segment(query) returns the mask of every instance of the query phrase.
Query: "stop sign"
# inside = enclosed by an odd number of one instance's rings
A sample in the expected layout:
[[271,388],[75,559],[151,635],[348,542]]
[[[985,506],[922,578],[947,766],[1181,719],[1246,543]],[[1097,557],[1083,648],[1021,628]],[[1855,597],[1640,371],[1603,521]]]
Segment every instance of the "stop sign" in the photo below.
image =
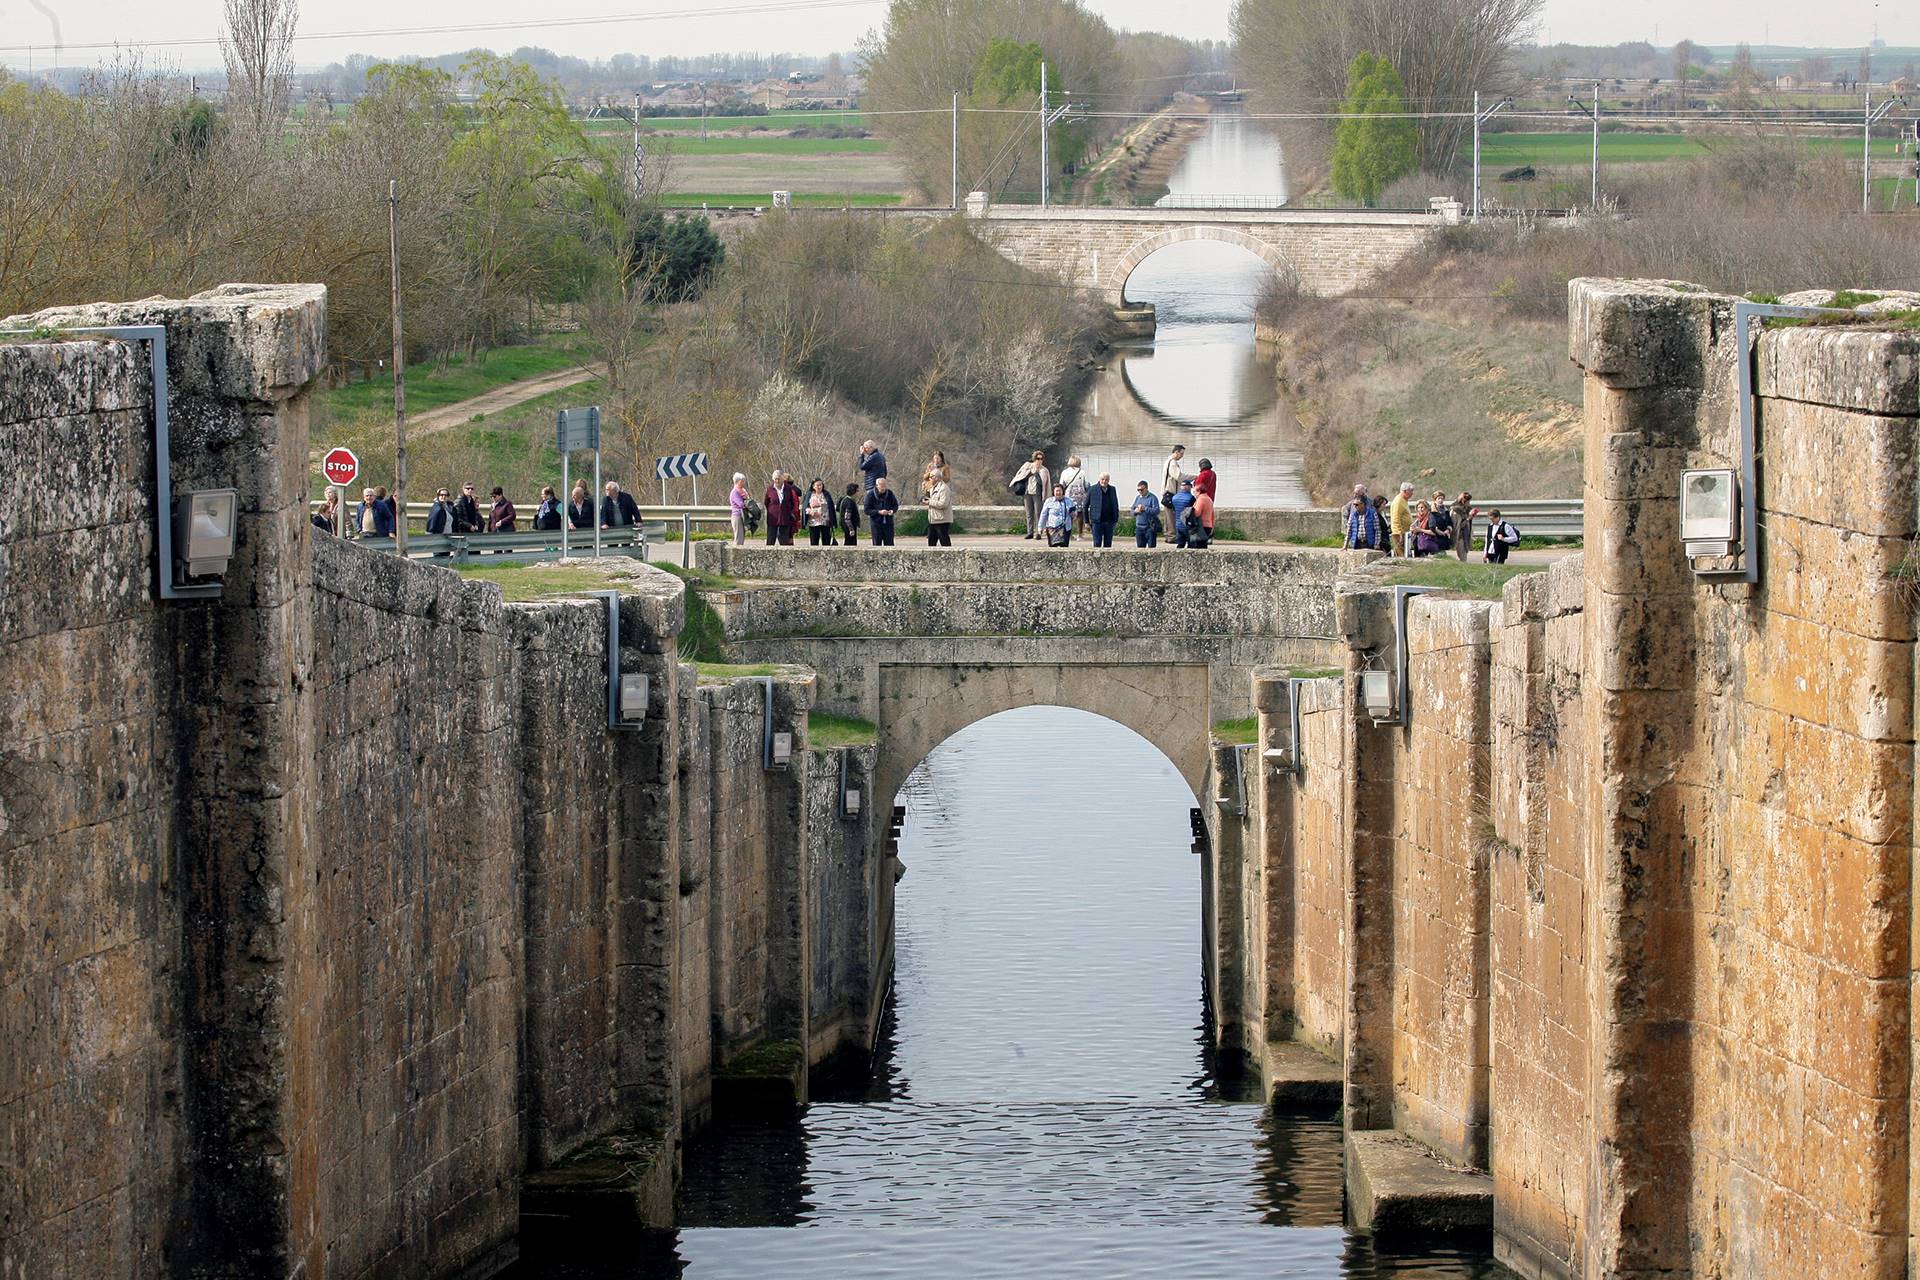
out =
[[324,478],[330,484],[342,486],[350,485],[358,476],[359,466],[357,457],[349,448],[337,447],[325,454],[322,465]]

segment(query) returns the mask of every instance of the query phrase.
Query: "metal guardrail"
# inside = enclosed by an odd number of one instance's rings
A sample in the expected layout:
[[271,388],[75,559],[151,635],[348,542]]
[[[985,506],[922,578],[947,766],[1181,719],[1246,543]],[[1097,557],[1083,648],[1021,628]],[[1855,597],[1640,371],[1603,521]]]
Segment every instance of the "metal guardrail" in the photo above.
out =
[[1476,502],[1483,513],[1496,509],[1501,511],[1503,519],[1514,525],[1523,537],[1577,538],[1583,534],[1583,501],[1579,499],[1516,500]]
[[[536,531],[528,533],[455,535],[408,534],[406,557],[457,566],[479,563],[505,565],[559,560],[562,554],[559,531]],[[601,554],[631,555],[636,552],[643,561],[648,559],[648,547],[665,541],[667,528],[664,524],[602,530]],[[594,549],[589,531],[572,531],[571,555],[592,558]],[[352,540],[370,551],[393,554],[396,543],[392,537],[362,537]]]

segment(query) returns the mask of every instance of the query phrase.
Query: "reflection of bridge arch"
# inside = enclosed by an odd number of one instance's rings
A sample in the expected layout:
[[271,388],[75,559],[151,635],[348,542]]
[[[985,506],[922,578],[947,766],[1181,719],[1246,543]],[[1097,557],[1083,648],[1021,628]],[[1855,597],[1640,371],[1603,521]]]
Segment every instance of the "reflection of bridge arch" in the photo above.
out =
[[1157,252],[1177,244],[1198,241],[1207,241],[1228,244],[1244,250],[1263,261],[1283,280],[1298,280],[1298,271],[1281,251],[1269,243],[1231,227],[1204,225],[1187,225],[1168,229],[1144,238],[1125,252],[1115,264],[1104,287],[1112,296],[1124,302],[1126,296],[1126,286],[1136,268]]
[[[879,668],[878,762],[874,793],[879,803],[890,803],[911,772],[939,746],[969,726],[1004,712],[1039,705],[1063,706],[1091,713],[1125,726],[1161,751],[1181,774],[1196,796],[1201,796],[1208,764],[1211,709],[1209,664],[1199,663],[1022,663],[992,666],[936,663],[884,664]],[[1032,750],[1045,751],[1046,744],[1035,742]]]

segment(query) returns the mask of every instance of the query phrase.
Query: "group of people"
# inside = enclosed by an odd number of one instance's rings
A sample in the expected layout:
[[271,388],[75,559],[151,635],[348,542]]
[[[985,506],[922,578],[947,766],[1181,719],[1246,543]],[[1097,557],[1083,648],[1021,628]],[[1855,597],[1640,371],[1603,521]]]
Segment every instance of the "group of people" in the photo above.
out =
[[1026,539],[1043,539],[1051,546],[1069,546],[1074,535],[1091,533],[1094,547],[1111,547],[1114,531],[1123,513],[1133,516],[1136,547],[1157,547],[1163,530],[1181,548],[1208,547],[1214,534],[1218,477],[1210,459],[1200,458],[1198,469],[1188,473],[1184,445],[1174,445],[1164,464],[1158,495],[1147,480],[1139,480],[1128,500],[1112,485],[1110,473],[1102,472],[1091,482],[1078,456],[1070,456],[1058,477],[1049,474],[1043,451],[1036,450],[1009,481],[1009,489],[1023,499],[1026,515]]
[[1365,485],[1357,485],[1341,513],[1343,546],[1347,549],[1378,550],[1395,556],[1414,558],[1451,554],[1465,562],[1476,539],[1476,522],[1485,517],[1481,556],[1487,563],[1503,564],[1522,536],[1497,508],[1482,512],[1465,491],[1450,501],[1443,490],[1436,489],[1429,499],[1417,499],[1413,482],[1403,482],[1392,499],[1383,494],[1370,498]]
[[[803,492],[791,473],[776,468],[759,502],[751,495],[745,473],[734,472],[729,498],[733,545],[744,545],[748,534],[764,519],[766,546],[793,546],[799,528],[806,528],[811,546],[858,546],[864,519],[873,546],[895,546],[895,527],[902,501],[889,478],[887,459],[872,439],[863,443],[855,466],[862,479],[846,483],[836,497],[825,478],[814,477]],[[954,502],[950,469],[941,451],[936,450],[920,475],[919,500],[927,515],[927,545],[950,547]]]
[[[606,482],[602,499],[596,504],[587,481],[575,484],[568,503],[560,502],[552,485],[543,485],[531,527],[535,531],[560,531],[564,523],[573,530],[600,528],[625,528],[641,523],[639,504],[616,482]],[[459,536],[482,533],[518,533],[518,510],[500,486],[494,486],[484,507],[476,495],[476,486],[468,481],[455,498],[447,487],[439,488],[426,516],[425,533],[435,536]],[[403,514],[385,486],[363,489],[362,501],[354,506],[347,520],[342,521],[339,491],[331,488],[310,520],[316,529],[341,537],[392,538]]]

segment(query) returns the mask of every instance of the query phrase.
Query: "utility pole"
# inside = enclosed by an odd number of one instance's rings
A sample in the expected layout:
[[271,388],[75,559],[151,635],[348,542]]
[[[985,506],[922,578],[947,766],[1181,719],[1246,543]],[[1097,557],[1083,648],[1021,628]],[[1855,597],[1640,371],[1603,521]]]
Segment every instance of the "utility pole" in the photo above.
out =
[[1600,138],[1599,121],[1600,99],[1600,82],[1596,80],[1593,87],[1593,104],[1590,110],[1578,100],[1569,95],[1567,101],[1575,109],[1590,115],[1592,122],[1592,144],[1590,209],[1598,210],[1599,147]]
[[959,194],[960,156],[959,150],[960,134],[960,95],[957,91],[953,96],[951,136],[951,206],[956,212],[960,207]]
[[1897,96],[1889,98],[1877,110],[1872,107],[1870,87],[1865,92],[1865,105],[1863,109],[1863,212],[1871,212],[1871,193],[1872,159],[1871,146],[1873,125],[1888,114],[1895,107],[1903,104],[1903,98]]
[[1513,105],[1511,98],[1501,100],[1482,111],[1480,91],[1474,92],[1474,112],[1472,145],[1473,169],[1473,184],[1471,221],[1478,222],[1481,213],[1481,126],[1484,121]]
[[632,191],[636,201],[644,194],[644,146],[642,138],[642,125],[643,97],[640,91],[636,91],[633,96],[633,160]]
[[394,496],[396,553],[403,557],[406,553],[406,500],[407,462],[405,419],[404,347],[397,233],[397,180],[390,180],[389,191],[392,341],[393,347],[393,375],[396,447],[396,466]]
[[1048,126],[1049,94],[1046,62],[1042,61],[1040,65],[1041,86],[1040,93],[1040,204],[1043,209],[1049,205],[1049,183]]

